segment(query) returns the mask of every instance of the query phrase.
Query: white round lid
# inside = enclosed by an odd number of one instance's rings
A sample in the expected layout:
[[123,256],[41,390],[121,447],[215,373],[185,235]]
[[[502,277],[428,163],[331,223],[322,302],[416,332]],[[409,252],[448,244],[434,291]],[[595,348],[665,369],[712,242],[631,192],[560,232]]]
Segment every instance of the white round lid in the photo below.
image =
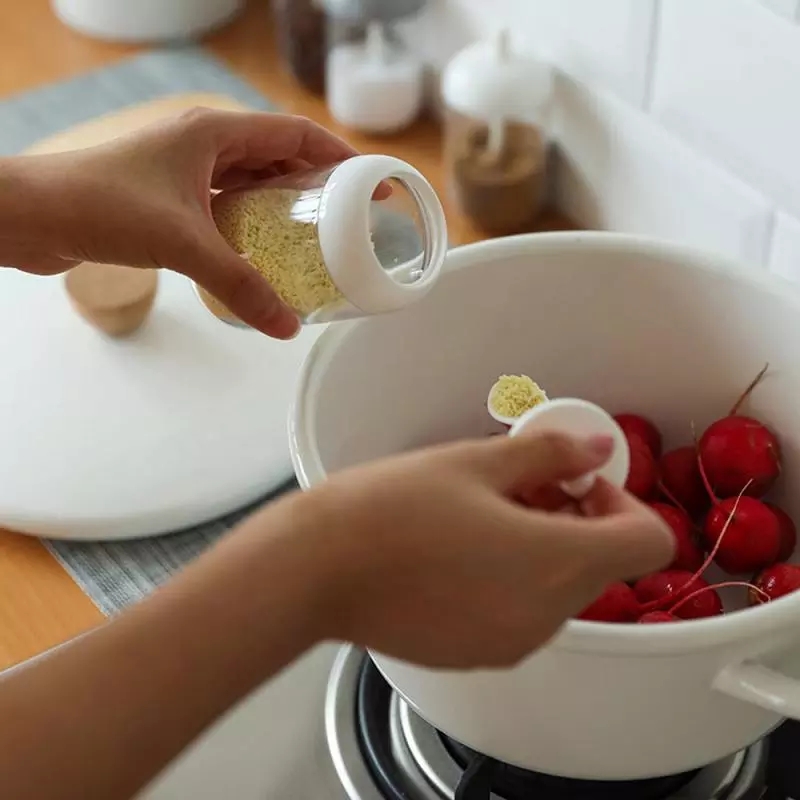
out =
[[[362,155],[348,159],[336,167],[326,182],[321,201],[318,228],[319,243],[324,262],[333,282],[351,304],[368,315],[398,310],[424,297],[434,285],[441,271],[447,251],[447,230],[443,207],[436,193],[420,172],[402,160],[384,155]],[[420,248],[389,264],[383,263],[375,253],[376,224],[388,214],[421,224]],[[398,203],[392,213],[392,196],[375,201],[376,191],[381,184],[393,180],[392,193],[405,194],[405,207]]]
[[145,325],[128,339],[108,339],[78,316],[67,299],[62,276],[44,278],[6,269],[0,271],[0,361],[3,387],[0,404],[0,526],[50,538],[104,540],[152,536],[200,524],[243,507],[279,488],[293,476],[286,422],[301,364],[325,326],[306,326],[299,337],[287,343],[223,324],[198,301],[188,278],[163,270],[155,306]]
[[546,101],[550,93],[552,76],[549,66],[529,57],[510,53],[508,30],[503,29],[492,39],[478,42],[460,51],[446,66],[443,73],[441,87],[443,100],[448,107],[465,115],[483,119],[514,119],[525,120],[533,116]]
[[542,404],[529,410],[512,426],[509,435],[514,437],[524,431],[554,431],[581,437],[587,437],[597,435],[608,435],[614,438],[614,450],[608,462],[596,473],[562,486],[565,492],[575,497],[583,496],[591,489],[596,475],[601,476],[610,483],[622,488],[627,481],[630,465],[630,452],[624,432],[610,414],[600,407],[585,400],[570,398],[559,398]]

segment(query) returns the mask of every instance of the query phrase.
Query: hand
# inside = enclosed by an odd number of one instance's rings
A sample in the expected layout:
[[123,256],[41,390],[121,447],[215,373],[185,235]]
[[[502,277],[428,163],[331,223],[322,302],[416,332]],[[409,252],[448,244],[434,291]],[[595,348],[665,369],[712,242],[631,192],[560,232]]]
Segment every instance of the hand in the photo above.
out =
[[[599,467],[608,459],[613,444],[605,438],[587,441],[542,434],[530,437],[505,437],[440,447],[342,473],[306,496],[317,505],[325,536],[341,544],[333,563],[338,575],[330,607],[330,638],[347,640],[423,665],[451,668],[510,665],[554,636],[563,623],[591,603],[611,581],[632,579],[667,565],[674,556],[674,537],[657,515],[626,493],[600,481],[574,514],[566,497],[554,486]],[[517,501],[521,496],[544,507],[534,509]],[[542,508],[565,508],[556,513]]]
[[82,261],[171,269],[191,277],[249,325],[277,338],[289,338],[299,330],[296,316],[277,298],[263,278],[221,239],[210,214],[211,190],[237,189],[271,176],[346,159],[356,151],[308,119],[272,114],[226,112],[197,109],[100,146],[70,153],[7,161],[17,168],[17,188],[28,200],[23,224],[17,227],[15,247],[0,239],[6,250],[0,256],[12,265],[41,275],[62,272]]

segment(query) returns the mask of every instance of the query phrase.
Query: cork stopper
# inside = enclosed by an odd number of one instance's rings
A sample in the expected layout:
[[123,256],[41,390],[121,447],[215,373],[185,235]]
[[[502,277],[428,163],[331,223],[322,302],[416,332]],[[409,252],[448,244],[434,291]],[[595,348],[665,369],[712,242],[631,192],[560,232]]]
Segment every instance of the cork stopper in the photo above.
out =
[[85,262],[70,270],[65,277],[65,287],[73,308],[88,322],[106,335],[117,338],[130,335],[141,327],[151,312],[157,294],[158,274],[155,270]]

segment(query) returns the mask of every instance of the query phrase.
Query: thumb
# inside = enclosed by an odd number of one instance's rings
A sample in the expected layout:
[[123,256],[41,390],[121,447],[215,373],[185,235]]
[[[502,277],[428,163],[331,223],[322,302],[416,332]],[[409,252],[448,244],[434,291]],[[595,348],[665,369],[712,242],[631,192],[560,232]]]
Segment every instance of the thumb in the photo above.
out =
[[183,273],[194,280],[243,323],[277,339],[291,339],[299,332],[300,323],[294,311],[284,304],[265,279],[242,257],[231,248],[214,228],[203,237],[200,252],[189,269]]
[[534,489],[577,478],[601,467],[610,458],[614,445],[613,439],[607,436],[577,437],[561,433],[546,431],[540,431],[528,434],[523,433],[516,437],[496,437],[485,444],[482,454],[480,467],[484,470],[486,479],[502,491],[513,491],[521,489]]

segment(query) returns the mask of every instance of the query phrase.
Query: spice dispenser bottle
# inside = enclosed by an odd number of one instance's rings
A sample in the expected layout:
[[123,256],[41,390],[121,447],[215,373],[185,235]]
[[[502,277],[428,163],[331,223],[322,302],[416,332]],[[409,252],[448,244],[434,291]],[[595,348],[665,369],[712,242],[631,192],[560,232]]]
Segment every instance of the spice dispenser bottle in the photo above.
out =
[[[443,208],[433,188],[418,170],[401,160],[385,155],[359,155],[327,168],[297,172],[267,180],[254,187],[220,193],[212,199],[212,214],[223,239],[258,270],[305,324],[323,323],[400,310],[426,296],[440,274],[447,249],[447,233]],[[242,325],[221,303],[198,287],[199,297],[210,311],[226,322]]]
[[325,69],[327,53],[327,40],[328,32],[326,15],[318,0],[272,0],[272,10],[275,27],[277,50],[286,69],[305,89],[317,95],[325,95]]
[[446,66],[442,78],[441,92],[445,108],[445,156],[448,181],[455,204],[478,227],[491,236],[525,232],[533,227],[547,200],[549,147],[546,120],[551,93],[552,75],[548,66],[530,57],[514,55],[511,51],[508,30],[501,30],[492,40],[478,42],[459,52]]
[[[328,52],[326,66],[326,102],[333,119],[348,128],[374,134],[390,134],[406,128],[419,116],[424,100],[424,65],[405,44],[398,33],[397,24],[417,14],[425,5],[425,0],[319,0],[327,15],[328,23]],[[353,35],[356,30],[363,31],[361,36]]]

